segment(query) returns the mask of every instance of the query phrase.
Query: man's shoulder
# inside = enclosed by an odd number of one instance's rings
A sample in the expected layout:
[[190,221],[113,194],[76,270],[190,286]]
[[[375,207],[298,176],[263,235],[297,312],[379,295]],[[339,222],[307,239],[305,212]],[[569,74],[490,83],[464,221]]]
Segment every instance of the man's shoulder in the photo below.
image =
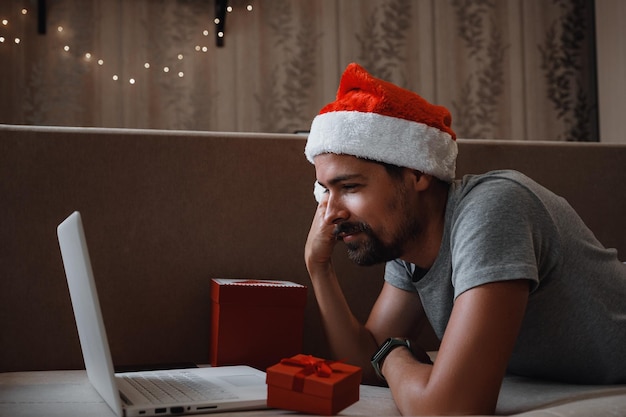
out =
[[454,219],[474,217],[480,220],[488,216],[493,220],[503,218],[518,217],[529,213],[541,214],[553,206],[552,202],[556,196],[548,190],[521,172],[510,170],[500,170],[477,175],[467,175],[456,184],[450,196],[449,218]]
[[467,175],[457,182],[455,189],[456,197],[460,199],[476,197],[483,199],[487,196],[498,196],[500,200],[507,195],[512,194],[516,194],[523,190],[531,191],[531,195],[541,191],[543,187],[523,173],[512,170],[499,170],[480,174]]
[[523,173],[515,170],[495,170],[479,174],[469,174],[462,177],[459,182],[462,184],[470,184],[499,183],[497,182],[506,183],[515,183],[527,185],[528,184],[537,184],[535,181]]

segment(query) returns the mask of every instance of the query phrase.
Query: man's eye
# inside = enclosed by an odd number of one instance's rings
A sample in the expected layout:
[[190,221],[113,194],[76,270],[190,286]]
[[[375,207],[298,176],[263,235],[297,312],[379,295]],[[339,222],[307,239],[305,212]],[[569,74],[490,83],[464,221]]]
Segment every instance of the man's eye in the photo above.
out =
[[359,184],[344,184],[343,187],[344,190],[349,190],[347,191],[353,190],[359,187]]

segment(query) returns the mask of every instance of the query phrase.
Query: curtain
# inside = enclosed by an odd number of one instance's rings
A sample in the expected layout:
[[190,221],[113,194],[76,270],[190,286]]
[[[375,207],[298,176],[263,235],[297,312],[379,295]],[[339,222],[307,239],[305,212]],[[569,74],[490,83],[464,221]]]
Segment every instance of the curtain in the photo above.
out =
[[[309,130],[310,122],[322,106],[333,100],[342,71],[349,62],[358,62],[376,76],[415,91],[428,100],[451,109],[454,129],[460,138],[531,140],[598,141],[598,127],[593,0],[228,0],[231,9],[223,20],[223,46],[218,46],[215,0],[47,0],[45,21],[38,16],[37,1],[3,0],[0,4],[0,123],[284,133]],[[46,33],[39,33],[43,21]]]

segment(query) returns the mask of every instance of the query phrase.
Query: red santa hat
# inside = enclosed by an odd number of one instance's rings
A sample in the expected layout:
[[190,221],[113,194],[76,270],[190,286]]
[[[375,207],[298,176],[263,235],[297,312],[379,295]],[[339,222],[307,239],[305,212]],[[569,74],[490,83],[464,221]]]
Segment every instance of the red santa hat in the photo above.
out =
[[346,69],[342,76],[335,101],[327,104],[313,120],[305,150],[305,155],[310,162],[314,164],[314,157],[323,153],[345,154],[417,170],[449,182],[455,178],[457,151],[456,136],[451,127],[451,113],[444,107],[431,104],[415,93],[374,77],[357,64],[351,63]]

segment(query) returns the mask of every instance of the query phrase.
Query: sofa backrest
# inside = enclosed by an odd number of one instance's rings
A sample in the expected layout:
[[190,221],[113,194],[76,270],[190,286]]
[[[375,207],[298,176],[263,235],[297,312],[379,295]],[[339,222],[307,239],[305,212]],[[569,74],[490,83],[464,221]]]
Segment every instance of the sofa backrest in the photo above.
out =
[[626,261],[626,181],[626,144],[606,144],[582,142],[546,142],[475,140],[460,140],[457,176],[472,173],[478,173],[498,169],[515,169],[521,171],[566,199],[575,209],[601,242],[608,247],[617,248],[622,260]]
[[[209,280],[214,277],[288,280],[310,285],[303,259],[303,247],[315,207],[312,190],[315,177],[314,168],[303,158],[304,136],[259,134],[17,126],[0,126],[0,371],[83,368],[82,358],[56,236],[56,225],[74,210],[81,211],[115,364],[182,362],[208,363],[210,309]],[[626,146],[612,145],[459,140],[458,175],[498,168],[517,168],[566,197],[605,244],[626,253],[624,184],[625,180]],[[381,285],[382,267],[363,268],[350,264],[341,247],[337,248],[336,265],[344,289],[357,317],[364,321]],[[321,356],[329,354],[314,297],[310,289],[306,307],[304,351]],[[424,337],[425,348],[436,348],[436,341],[428,331]]]

